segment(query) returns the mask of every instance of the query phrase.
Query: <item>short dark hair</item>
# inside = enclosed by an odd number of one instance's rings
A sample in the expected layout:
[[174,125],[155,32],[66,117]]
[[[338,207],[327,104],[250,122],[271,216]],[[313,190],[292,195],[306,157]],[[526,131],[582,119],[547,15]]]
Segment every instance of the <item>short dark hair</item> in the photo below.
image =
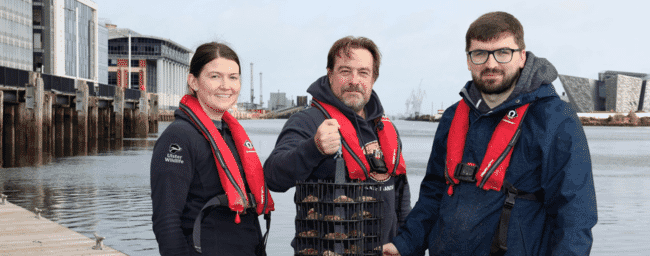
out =
[[373,79],[376,80],[379,74],[379,68],[381,60],[381,54],[378,48],[375,43],[371,40],[365,37],[358,37],[348,36],[338,40],[334,43],[329,51],[327,59],[327,69],[334,70],[335,59],[338,53],[343,50],[347,57],[350,57],[350,50],[353,49],[359,49],[359,48],[368,50],[371,54],[373,58]]
[[[198,79],[205,65],[213,60],[218,58],[222,58],[230,60],[236,62],[239,68],[239,74],[241,74],[241,67],[240,62],[238,56],[235,51],[225,44],[216,42],[209,42],[201,45],[197,48],[191,60],[190,64],[189,73]],[[196,96],[196,92],[192,90],[188,84],[189,94]]]
[[470,25],[466,35],[466,51],[469,51],[472,39],[484,42],[496,39],[502,35],[502,33],[511,33],[514,37],[515,43],[518,45],[519,49],[525,50],[524,34],[523,27],[519,21],[512,15],[505,12],[490,12],[481,16]]

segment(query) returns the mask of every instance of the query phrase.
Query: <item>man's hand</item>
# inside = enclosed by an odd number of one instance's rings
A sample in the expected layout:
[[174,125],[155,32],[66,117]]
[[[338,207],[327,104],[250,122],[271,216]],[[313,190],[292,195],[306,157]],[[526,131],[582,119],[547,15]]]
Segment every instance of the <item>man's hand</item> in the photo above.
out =
[[314,137],[315,143],[321,154],[326,155],[331,155],[337,152],[341,144],[340,139],[340,134],[338,130],[340,126],[335,119],[326,119],[318,128]]
[[390,243],[383,245],[383,255],[386,256],[400,256],[400,254],[399,252],[394,245],[395,244]]

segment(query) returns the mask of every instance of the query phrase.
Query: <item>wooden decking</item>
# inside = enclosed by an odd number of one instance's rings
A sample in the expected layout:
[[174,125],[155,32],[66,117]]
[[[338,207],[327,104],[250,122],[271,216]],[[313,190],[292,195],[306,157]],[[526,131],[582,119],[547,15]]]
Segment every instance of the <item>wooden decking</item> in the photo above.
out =
[[102,250],[94,250],[93,247],[97,244],[94,240],[42,217],[40,219],[33,213],[25,209],[8,202],[3,205],[0,200],[0,256],[9,255],[116,255],[127,255],[104,245]]

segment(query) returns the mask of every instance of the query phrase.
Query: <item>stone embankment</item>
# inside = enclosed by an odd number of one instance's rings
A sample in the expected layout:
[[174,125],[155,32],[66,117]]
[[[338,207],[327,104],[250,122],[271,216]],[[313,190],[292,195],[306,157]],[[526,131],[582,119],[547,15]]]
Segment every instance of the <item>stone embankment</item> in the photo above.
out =
[[580,119],[583,126],[650,126],[650,116],[647,115],[647,113],[639,113],[631,112],[626,115],[620,114],[621,113],[610,115],[605,118],[593,116],[588,116],[580,115]]

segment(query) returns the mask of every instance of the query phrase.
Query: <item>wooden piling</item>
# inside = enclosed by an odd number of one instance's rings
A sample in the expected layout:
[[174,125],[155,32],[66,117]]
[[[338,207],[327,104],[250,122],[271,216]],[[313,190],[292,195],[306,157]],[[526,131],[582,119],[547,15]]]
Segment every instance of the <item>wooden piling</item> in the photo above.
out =
[[114,129],[113,131],[115,139],[120,139],[124,138],[124,103],[125,105],[124,98],[125,100],[124,93],[124,89],[119,86],[115,88],[115,93],[113,103],[113,110],[114,118],[110,121],[114,121],[113,125]]
[[27,132],[28,124],[31,123],[31,116],[27,111],[25,102],[21,102],[17,105],[16,118],[15,122],[16,126],[15,144],[16,144],[14,157],[16,158],[15,167],[20,167],[28,165],[27,161],[28,156],[27,147]]
[[72,156],[73,154],[73,150],[74,140],[73,134],[74,125],[73,127],[74,112],[72,108],[69,107],[65,107],[67,108],[64,108],[64,140],[64,156]]
[[92,155],[97,155],[97,141],[99,136],[98,119],[99,121],[97,97],[89,97],[88,124],[88,153]]
[[[4,134],[3,128],[4,116],[4,93],[1,89],[0,92],[0,134]],[[0,160],[0,168],[2,168],[4,164],[3,158],[4,154],[3,147],[3,137],[5,136],[0,135],[0,155],[1,153]]]
[[54,154],[54,146],[55,130],[53,124],[53,98],[53,94],[49,92],[44,94],[43,126],[43,147],[44,151],[43,158],[44,163],[48,163]]
[[3,133],[2,135],[3,139],[3,162],[5,167],[14,167],[16,158],[15,157],[15,147],[16,149],[15,140],[16,133],[15,122],[16,118],[15,115],[16,109],[16,105],[12,104],[4,104]]
[[158,121],[159,117],[158,112],[158,96],[155,94],[149,94],[149,102],[150,106],[149,111],[149,133],[158,133]]
[[38,165],[42,164],[43,156],[43,113],[44,91],[44,85],[40,73],[30,72],[29,75],[29,83],[26,87],[26,104],[25,121],[27,155],[20,158],[25,158],[27,165]]
[[103,112],[104,126],[104,139],[108,139],[113,138],[114,126],[114,122],[112,121],[114,117],[113,111],[109,108],[105,108],[102,112]]
[[54,138],[55,144],[54,151],[54,155],[58,157],[62,156],[65,148],[64,141],[64,108],[60,106],[55,107],[54,126],[55,134]]
[[76,117],[75,128],[75,138],[77,138],[75,145],[76,146],[75,155],[80,155],[85,156],[88,152],[88,101],[89,95],[87,82],[83,81],[78,81],[77,90],[75,100],[75,111],[74,113]]
[[139,103],[136,110],[134,110],[134,117],[133,115],[135,125],[134,126],[134,137],[141,138],[146,138],[148,134],[149,130],[149,99],[148,94],[145,90],[140,90],[140,96]]

